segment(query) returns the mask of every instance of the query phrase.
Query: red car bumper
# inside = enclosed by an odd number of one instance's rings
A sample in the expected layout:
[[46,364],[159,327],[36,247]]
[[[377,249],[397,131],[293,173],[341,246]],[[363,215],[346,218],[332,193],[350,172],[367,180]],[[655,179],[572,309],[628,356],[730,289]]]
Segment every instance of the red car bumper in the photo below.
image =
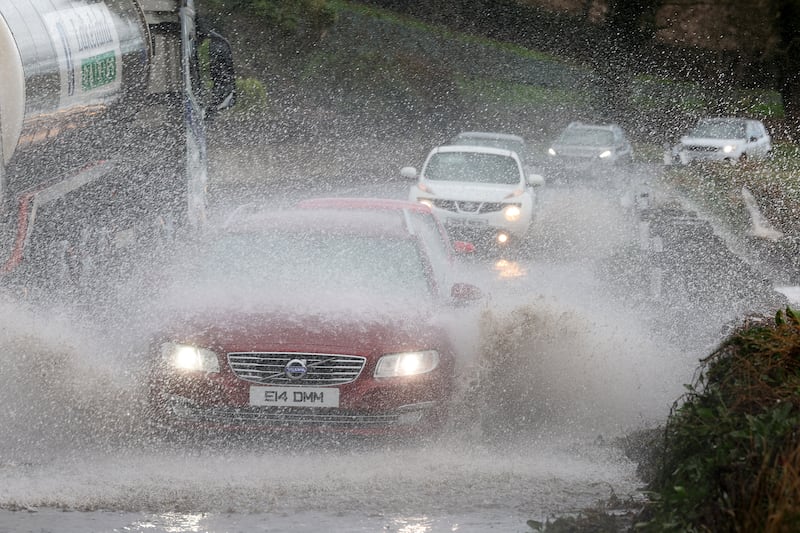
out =
[[[150,398],[151,412],[156,421],[168,427],[198,430],[248,432],[252,431],[342,433],[358,435],[423,434],[434,432],[441,428],[446,421],[453,383],[453,366],[446,363],[429,374],[399,378],[378,379],[362,376],[352,382],[333,387],[318,387],[313,390],[338,389],[338,407],[251,405],[251,387],[258,387],[260,393],[270,389],[269,385],[263,386],[239,378],[227,369],[215,374],[194,373],[181,375],[177,373],[155,373],[151,379]],[[275,387],[276,391],[295,391],[299,394],[308,389],[302,386],[292,387]]]

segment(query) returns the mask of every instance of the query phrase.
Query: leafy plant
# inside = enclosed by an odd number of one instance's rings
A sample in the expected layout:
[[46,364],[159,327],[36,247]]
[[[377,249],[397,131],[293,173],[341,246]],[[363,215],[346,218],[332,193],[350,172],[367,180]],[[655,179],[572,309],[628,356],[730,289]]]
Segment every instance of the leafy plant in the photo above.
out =
[[777,313],[774,322],[754,318],[725,341],[713,354],[703,361],[700,375],[673,410],[665,428],[663,461],[650,487],[652,501],[646,519],[637,526],[644,531],[732,531],[763,532],[796,531],[800,525],[800,335],[800,313],[788,308]]
[[221,13],[236,13],[246,12],[267,22],[277,28],[290,33],[296,32],[302,27],[306,26],[319,33],[335,23],[335,11],[326,0],[204,0],[204,7],[209,11]]
[[262,82],[254,78],[240,78],[236,80],[237,103],[234,109],[236,113],[256,111],[263,111],[266,107],[268,103],[268,98],[266,90]]

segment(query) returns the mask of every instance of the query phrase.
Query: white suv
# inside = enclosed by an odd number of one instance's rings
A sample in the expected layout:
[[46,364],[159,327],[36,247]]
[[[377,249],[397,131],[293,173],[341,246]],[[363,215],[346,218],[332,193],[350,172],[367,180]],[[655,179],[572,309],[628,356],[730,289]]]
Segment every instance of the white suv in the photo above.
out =
[[534,201],[533,187],[544,184],[544,180],[540,175],[532,174],[527,176],[518,155],[512,151],[490,147],[461,145],[436,147],[430,152],[419,175],[414,167],[404,167],[400,173],[405,177],[419,180],[410,188],[409,199],[429,205],[434,213],[441,219],[452,235],[479,242],[485,237],[490,237],[498,244],[502,245],[512,240],[524,237],[533,219]]
[[678,144],[667,151],[664,156],[664,164],[680,163],[685,165],[695,161],[728,161],[734,164],[748,158],[761,158],[766,157],[770,154],[772,149],[771,138],[763,124],[759,121],[750,119],[717,117],[700,119],[680,140]]

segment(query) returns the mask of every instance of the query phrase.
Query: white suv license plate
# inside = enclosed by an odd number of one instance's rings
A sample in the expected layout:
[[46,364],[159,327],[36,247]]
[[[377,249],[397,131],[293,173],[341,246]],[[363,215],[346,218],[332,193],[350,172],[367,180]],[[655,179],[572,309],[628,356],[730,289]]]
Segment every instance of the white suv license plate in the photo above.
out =
[[487,227],[488,223],[487,219],[468,219],[450,218],[447,223],[449,227],[450,226],[456,228],[461,228],[482,229]]
[[326,387],[280,387],[250,386],[250,406],[259,406],[300,407],[322,407],[335,408],[339,407],[339,389]]

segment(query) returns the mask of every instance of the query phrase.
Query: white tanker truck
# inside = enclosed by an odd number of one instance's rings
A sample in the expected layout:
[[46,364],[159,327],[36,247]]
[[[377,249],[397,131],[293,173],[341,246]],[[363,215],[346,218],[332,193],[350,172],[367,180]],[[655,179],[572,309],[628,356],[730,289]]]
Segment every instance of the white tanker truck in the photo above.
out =
[[[206,165],[205,120],[208,115],[233,104],[234,78],[229,45],[218,33],[199,27],[193,0],[0,0],[0,277],[25,271],[29,279],[45,279],[61,283],[87,274],[87,266],[132,244],[151,243],[181,228],[202,224],[205,214]],[[198,51],[203,42],[209,42],[200,62]]]

